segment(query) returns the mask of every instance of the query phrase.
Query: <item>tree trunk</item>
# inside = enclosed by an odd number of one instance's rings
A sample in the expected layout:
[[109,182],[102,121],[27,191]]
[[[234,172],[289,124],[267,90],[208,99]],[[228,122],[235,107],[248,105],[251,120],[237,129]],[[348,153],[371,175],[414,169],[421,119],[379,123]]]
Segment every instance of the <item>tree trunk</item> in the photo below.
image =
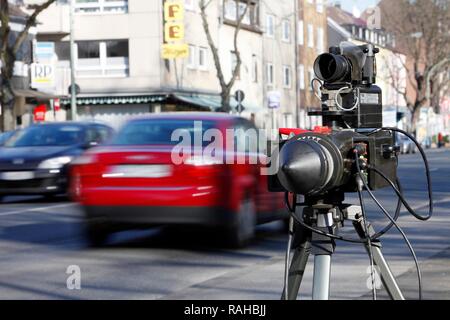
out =
[[222,103],[220,104],[222,105],[221,110],[223,112],[228,113],[231,111],[230,100],[230,94],[229,90],[225,90],[227,91],[222,91],[221,96]]
[[[0,121],[0,128],[3,132],[10,131],[15,129],[15,120],[14,111],[15,99],[14,94],[8,85],[3,85],[1,89],[1,95],[0,102],[2,110]],[[3,81],[4,83],[8,81]]]
[[411,132],[417,135],[417,124],[420,119],[420,118],[421,107],[418,105],[415,106],[414,106],[413,110],[411,113]]

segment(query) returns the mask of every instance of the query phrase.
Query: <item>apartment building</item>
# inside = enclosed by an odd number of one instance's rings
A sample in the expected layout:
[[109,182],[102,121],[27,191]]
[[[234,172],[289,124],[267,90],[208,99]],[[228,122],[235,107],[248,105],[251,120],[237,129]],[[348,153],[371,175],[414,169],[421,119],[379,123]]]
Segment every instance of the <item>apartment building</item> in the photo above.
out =
[[[184,2],[184,43],[188,45],[189,53],[187,57],[175,59],[162,59],[161,47],[164,42],[164,1],[121,0],[117,1],[94,0],[90,1],[76,0],[74,23],[76,83],[79,89],[77,100],[78,118],[102,120],[118,126],[130,116],[154,112],[193,110],[218,110],[221,105],[220,90],[216,69],[211,50],[203,29],[198,0],[178,0]],[[296,82],[295,47],[296,39],[295,2],[286,0],[271,4],[266,1],[252,0],[243,20],[237,47],[241,54],[242,62],[240,73],[232,91],[243,90],[246,94],[243,116],[254,119],[261,127],[296,125]],[[69,91],[70,81],[67,76],[70,56],[70,13],[69,0],[60,0],[39,16],[38,41],[55,43],[55,50],[59,60],[60,73],[58,94],[68,97],[61,102],[66,109],[70,107]],[[233,41],[235,28],[239,12],[243,12],[247,4],[247,0],[211,0],[207,9],[208,23],[214,43],[218,49],[224,76],[228,80],[236,63],[236,55]],[[269,107],[269,100],[279,94],[279,108],[274,112]],[[236,101],[232,98],[231,106],[236,107]],[[29,4],[36,0],[24,0]]]
[[321,124],[321,119],[317,117],[307,117],[307,111],[320,108],[320,100],[315,96],[311,87],[311,82],[315,77],[313,69],[315,60],[319,54],[328,51],[327,28],[327,8],[325,0],[299,0],[298,15],[298,29],[297,33],[298,51],[298,79],[300,107],[300,111],[299,122],[301,127],[310,128]]
[[[358,45],[369,43],[373,44],[381,50],[377,56],[377,85],[382,89],[383,95],[384,120],[386,126],[393,126],[398,125],[405,128],[408,121],[408,111],[405,98],[400,92],[406,91],[407,83],[406,56],[400,52],[396,47],[395,37],[380,27],[376,28],[369,26],[366,20],[360,17],[356,17],[352,14],[343,10],[339,5],[328,7],[328,30],[329,46],[337,46],[343,41],[348,41]],[[397,123],[397,115],[406,115],[402,122]]]

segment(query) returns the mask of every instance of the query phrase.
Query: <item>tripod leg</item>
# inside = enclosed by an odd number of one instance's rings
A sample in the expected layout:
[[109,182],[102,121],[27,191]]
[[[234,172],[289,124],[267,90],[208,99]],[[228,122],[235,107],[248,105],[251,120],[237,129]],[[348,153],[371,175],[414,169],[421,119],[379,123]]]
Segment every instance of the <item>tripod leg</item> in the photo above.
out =
[[[387,292],[392,300],[405,300],[405,299],[401,291],[389,266],[382,253],[381,249],[382,247],[380,241],[373,241],[372,244],[372,252],[375,265],[378,267],[380,273],[380,277],[383,284]],[[361,219],[361,221],[356,221],[353,223],[356,230],[361,239],[365,239],[364,227],[364,223]],[[368,224],[368,231],[371,236],[375,234],[375,232],[371,224]],[[369,253],[369,247],[367,243],[365,246],[368,253]]]
[[[295,250],[293,258],[290,266],[288,278],[288,294],[287,296],[288,300],[296,300],[297,298],[302,280],[311,250],[311,232],[299,224],[297,224],[294,238],[293,247]],[[282,296],[282,300],[286,300],[286,291],[284,288]]]
[[314,259],[314,264],[313,287],[313,292],[312,296],[313,300],[329,300],[330,287],[331,265],[331,255],[316,255]]

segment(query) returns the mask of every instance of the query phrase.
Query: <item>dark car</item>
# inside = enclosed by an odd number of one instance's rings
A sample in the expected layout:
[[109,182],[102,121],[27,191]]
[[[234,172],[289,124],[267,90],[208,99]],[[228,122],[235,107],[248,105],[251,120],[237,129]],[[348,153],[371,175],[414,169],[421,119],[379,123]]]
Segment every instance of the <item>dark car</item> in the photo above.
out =
[[74,158],[80,155],[88,148],[99,145],[109,139],[113,132],[111,128],[102,124],[66,122],[67,123],[57,123],[34,125],[20,131],[10,138],[0,150],[0,197],[7,195],[39,194],[48,196],[66,193],[68,184],[68,166]]

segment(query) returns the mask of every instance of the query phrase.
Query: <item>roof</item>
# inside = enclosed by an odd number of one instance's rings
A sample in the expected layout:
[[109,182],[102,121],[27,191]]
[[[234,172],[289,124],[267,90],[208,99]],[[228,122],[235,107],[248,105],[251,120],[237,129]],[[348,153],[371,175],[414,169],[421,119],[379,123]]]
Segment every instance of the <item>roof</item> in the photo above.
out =
[[340,25],[354,25],[364,27],[368,26],[367,25],[367,21],[361,18],[358,18],[354,16],[350,13],[338,7],[334,6],[329,6],[327,9],[327,13],[330,18]]

